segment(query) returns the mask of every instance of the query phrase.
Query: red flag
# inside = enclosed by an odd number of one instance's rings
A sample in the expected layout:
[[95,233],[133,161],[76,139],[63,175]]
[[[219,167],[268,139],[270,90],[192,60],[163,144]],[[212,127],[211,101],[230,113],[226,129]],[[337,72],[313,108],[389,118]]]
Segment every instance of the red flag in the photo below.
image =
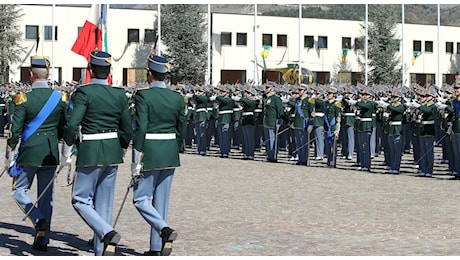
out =
[[[99,18],[101,14],[101,4],[92,4],[91,7],[90,12],[71,50],[76,53],[86,58],[89,63],[90,59],[90,53],[95,50],[102,50],[102,32],[98,26]],[[89,83],[90,79],[89,70],[86,70],[86,79],[85,83]]]

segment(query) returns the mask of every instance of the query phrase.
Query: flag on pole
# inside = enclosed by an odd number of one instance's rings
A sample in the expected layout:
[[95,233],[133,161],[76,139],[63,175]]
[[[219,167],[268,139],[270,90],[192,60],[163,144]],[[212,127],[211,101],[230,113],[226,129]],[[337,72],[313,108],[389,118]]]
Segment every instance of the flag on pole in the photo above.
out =
[[[92,4],[89,14],[74,44],[71,49],[74,52],[86,58],[89,63],[90,60],[90,53],[95,50],[107,51],[107,34],[106,30],[107,8],[107,4]],[[90,83],[90,78],[89,71],[87,69],[85,83]],[[111,84],[111,80],[109,76],[109,84]]]

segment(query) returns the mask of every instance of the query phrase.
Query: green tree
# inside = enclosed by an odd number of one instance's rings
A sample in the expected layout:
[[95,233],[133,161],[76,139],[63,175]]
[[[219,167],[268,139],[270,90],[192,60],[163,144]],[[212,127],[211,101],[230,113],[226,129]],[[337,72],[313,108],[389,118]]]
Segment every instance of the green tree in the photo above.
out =
[[167,50],[163,55],[169,59],[171,66],[171,81],[183,84],[203,84],[206,72],[207,56],[207,44],[206,40],[207,30],[207,24],[205,20],[203,5],[185,4],[169,4],[161,6],[161,30],[162,42],[167,46]]
[[[395,32],[398,18],[393,13],[388,5],[369,5],[368,40],[368,85],[385,84],[398,84],[401,80],[401,66],[398,53],[399,49],[400,41],[396,36]],[[363,76],[365,72],[364,49],[363,47],[358,53],[359,53],[358,61],[362,68]],[[362,27],[364,32],[365,25],[363,22]],[[363,39],[365,37],[363,33]]]
[[22,37],[21,30],[18,24],[19,19],[24,15],[20,13],[21,10],[19,5],[13,4],[1,4],[0,7],[0,83],[4,83],[9,81],[10,64],[16,63],[20,61],[21,54],[25,52],[24,48],[20,47],[21,35]]

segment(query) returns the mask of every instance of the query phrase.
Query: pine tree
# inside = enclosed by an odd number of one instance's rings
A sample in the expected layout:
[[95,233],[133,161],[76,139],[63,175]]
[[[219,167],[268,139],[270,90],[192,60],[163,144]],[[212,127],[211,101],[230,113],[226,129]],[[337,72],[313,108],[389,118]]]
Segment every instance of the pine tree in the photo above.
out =
[[[400,41],[395,34],[397,22],[397,18],[391,10],[389,6],[383,5],[369,5],[368,39],[368,85],[387,84],[396,84],[401,81],[401,66],[398,53],[399,49]],[[364,48],[360,50],[359,62],[364,76]],[[363,22],[362,27],[364,33],[365,25]]]
[[20,61],[21,54],[25,52],[24,48],[21,47],[19,43],[21,39],[22,34],[18,24],[19,19],[24,15],[20,13],[21,10],[19,5],[13,4],[1,4],[0,7],[0,83],[4,83],[9,82],[10,64],[16,63]]
[[207,46],[207,24],[204,19],[203,10],[203,5],[185,4],[168,4],[161,6],[161,29],[162,41],[167,48],[163,55],[169,59],[171,66],[171,74],[172,82],[176,81],[182,84],[203,84],[206,72],[207,54],[206,50]]

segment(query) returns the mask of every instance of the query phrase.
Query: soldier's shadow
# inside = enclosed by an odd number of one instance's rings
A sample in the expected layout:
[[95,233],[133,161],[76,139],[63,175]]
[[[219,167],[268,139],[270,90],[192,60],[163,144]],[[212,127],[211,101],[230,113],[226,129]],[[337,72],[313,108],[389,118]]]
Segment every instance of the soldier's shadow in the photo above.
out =
[[[0,247],[9,249],[11,255],[20,256],[36,255],[41,256],[78,256],[80,251],[93,252],[92,245],[89,244],[87,240],[80,239],[78,235],[64,232],[54,231],[52,229],[50,236],[50,240],[60,241],[69,247],[57,247],[50,245],[47,252],[38,251],[33,249],[31,244],[33,240],[34,229],[32,227],[3,222],[0,222],[0,229],[8,229],[31,236],[31,240],[23,240],[24,236],[7,234],[0,232]],[[116,255],[142,255],[129,248],[123,247],[120,244],[117,248]]]

